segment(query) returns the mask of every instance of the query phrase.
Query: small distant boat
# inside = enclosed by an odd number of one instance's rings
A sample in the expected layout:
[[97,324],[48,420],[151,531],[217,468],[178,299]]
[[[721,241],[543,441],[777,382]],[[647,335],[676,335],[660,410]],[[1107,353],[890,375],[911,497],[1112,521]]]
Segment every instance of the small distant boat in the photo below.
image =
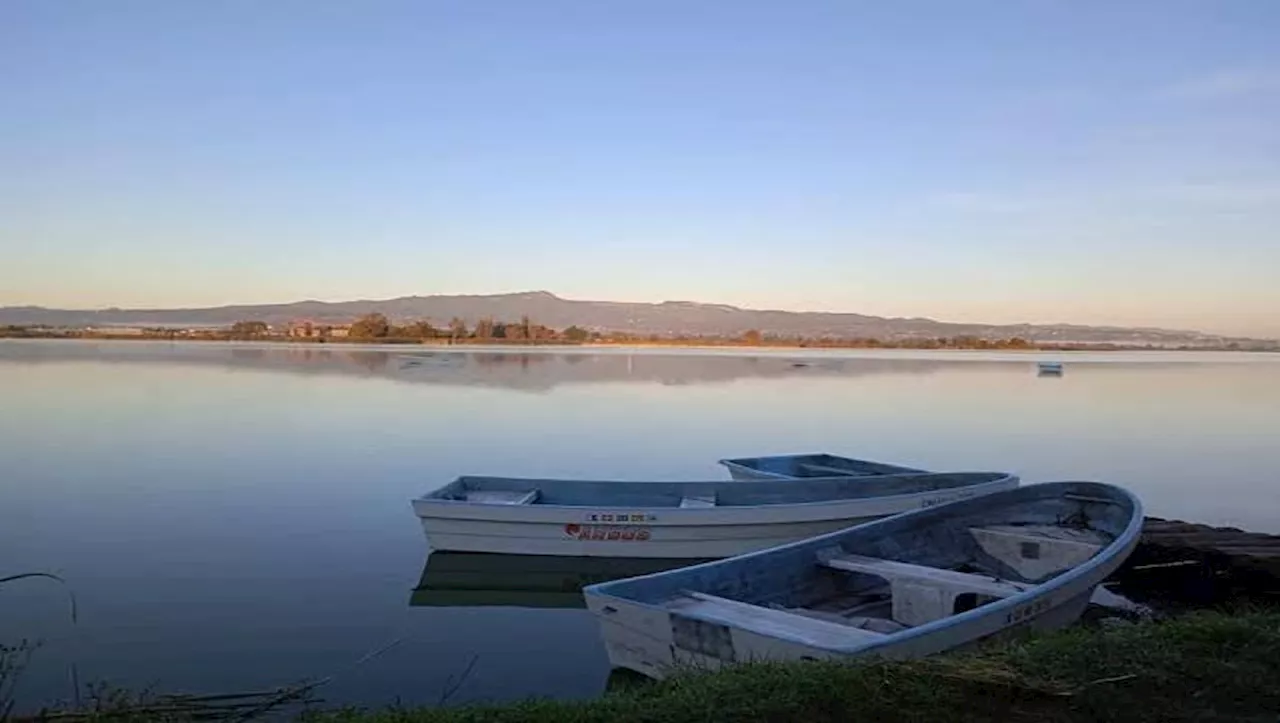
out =
[[999,472],[924,473],[879,476],[737,481],[731,480],[681,482],[553,479],[465,476],[411,502],[432,550],[482,552],[529,555],[686,558],[722,558],[814,536],[884,516],[1015,488],[1021,480],[1014,474]]
[[732,478],[740,480],[761,479],[786,479],[843,476],[862,476],[925,473],[929,470],[845,457],[824,453],[799,454],[723,459],[718,462],[727,468]]
[[649,575],[591,585],[583,589],[589,610],[597,617],[611,664],[660,679],[678,667],[713,668],[747,660],[843,658],[868,655],[910,659],[958,647],[1019,627],[1047,629],[1068,625],[1080,617],[1100,583],[1122,564],[1138,543],[1143,519],[1140,501],[1125,489],[1101,483],[1052,481],[908,513],[767,550]]
[[1063,366],[1062,362],[1052,361],[1043,361],[1038,363],[1038,373],[1042,376],[1060,376],[1063,372]]

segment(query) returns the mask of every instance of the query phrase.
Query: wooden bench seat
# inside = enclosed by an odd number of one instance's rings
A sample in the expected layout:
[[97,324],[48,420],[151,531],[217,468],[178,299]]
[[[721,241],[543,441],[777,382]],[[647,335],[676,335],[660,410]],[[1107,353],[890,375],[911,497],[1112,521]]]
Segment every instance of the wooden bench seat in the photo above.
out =
[[838,624],[872,632],[886,634],[904,629],[906,626],[891,620],[880,617],[844,615],[838,612],[800,608],[789,608],[773,604],[772,608],[793,614],[834,622]]
[[819,556],[819,563],[834,569],[873,575],[883,578],[890,583],[892,614],[893,620],[906,626],[917,626],[948,617],[958,612],[956,604],[962,595],[974,595],[997,599],[1012,596],[1030,588],[1031,584],[1003,580],[980,574],[967,573],[879,558],[872,558],[841,552]]
[[1107,539],[1094,530],[1078,530],[1055,525],[990,525],[969,528],[969,532],[983,551],[1008,565],[1026,580],[1040,580],[1059,572],[1078,566],[1094,556],[1105,547]]
[[694,591],[687,591],[666,605],[673,612],[727,625],[767,636],[795,640],[817,647],[827,647],[839,642],[877,641],[884,638],[885,634],[835,622],[719,597]]
[[841,554],[823,559],[822,563],[829,567],[846,571],[877,575],[891,581],[899,580],[937,584],[962,588],[964,592],[973,592],[996,597],[1004,597],[1018,593],[1028,588],[1029,584],[1003,580],[979,574],[961,572],[879,558],[873,558],[849,554]]

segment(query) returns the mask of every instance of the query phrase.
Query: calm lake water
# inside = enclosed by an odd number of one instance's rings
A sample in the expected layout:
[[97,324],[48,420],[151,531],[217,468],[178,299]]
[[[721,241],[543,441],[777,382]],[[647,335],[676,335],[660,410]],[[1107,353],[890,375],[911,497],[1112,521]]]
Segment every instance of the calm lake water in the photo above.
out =
[[[262,689],[337,674],[321,692],[328,703],[432,703],[475,660],[452,702],[537,696],[588,697],[603,692],[609,671],[594,623],[582,609],[485,606],[476,594],[418,593],[429,554],[409,499],[464,474],[673,479],[726,479],[719,457],[824,451],[930,468],[1016,471],[1028,483],[1057,479],[1095,479],[1126,485],[1143,498],[1147,513],[1280,533],[1280,355],[1161,353],[1067,354],[1062,378],[1037,377],[1034,360],[1048,355],[970,353],[656,350],[433,350],[420,347],[293,347],[254,345],[0,341],[0,576],[39,569],[64,576],[76,597],[80,617],[70,621],[65,589],[45,580],[0,585],[0,644],[24,637],[44,640],[18,693],[24,708],[70,698],[69,667],[74,663],[81,682],[104,680],[129,687],[212,692]],[[516,561],[478,575],[510,584],[539,576]],[[443,581],[468,578],[467,559],[437,557]],[[548,605],[548,596],[497,595],[483,601]],[[397,641],[393,648],[358,666],[362,656]]]

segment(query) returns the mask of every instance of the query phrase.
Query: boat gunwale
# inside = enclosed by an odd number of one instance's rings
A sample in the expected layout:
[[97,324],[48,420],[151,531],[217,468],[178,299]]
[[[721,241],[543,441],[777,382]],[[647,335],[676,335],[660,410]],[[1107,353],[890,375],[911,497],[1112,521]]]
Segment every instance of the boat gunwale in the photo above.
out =
[[782,480],[827,479],[823,477],[800,477],[782,472],[762,469],[745,463],[751,461],[760,462],[768,460],[791,460],[814,457],[829,457],[873,466],[900,470],[900,472],[880,473],[881,472],[861,473],[852,470],[846,475],[837,475],[841,477],[872,477],[895,476],[902,474],[937,473],[937,471],[860,458],[849,457],[828,452],[819,452],[815,451],[772,455],[731,457],[719,459],[717,463],[732,471],[741,470],[757,475],[769,475],[768,479],[773,481]]
[[[977,471],[960,471],[956,472],[931,472],[896,475],[879,475],[876,479],[912,477],[964,475],[1000,475],[991,479],[959,486],[886,495],[858,497],[836,497],[805,501],[707,507],[693,507],[595,504],[548,504],[539,502],[528,504],[496,504],[423,495],[411,500],[415,510],[422,505],[461,509],[494,510],[528,510],[567,511],[596,510],[607,512],[613,510],[645,514],[649,513],[676,514],[677,518],[718,517],[727,511],[748,510],[805,510],[820,506],[902,502],[937,495],[973,493],[992,487],[1002,488],[1022,482],[1018,474],[1009,472]],[[790,480],[755,479],[739,481],[674,481],[675,484],[713,484],[735,489],[757,485],[777,485]],[[632,484],[639,485],[669,483],[673,481],[589,480],[571,480],[577,482],[594,482],[602,484]],[[844,476],[800,479],[795,482],[832,481],[848,482],[851,478]],[[487,477],[493,479],[544,481],[557,481],[552,479],[508,477]],[[957,501],[963,501],[977,495],[969,494]],[[733,521],[726,521],[719,524],[738,524]],[[952,502],[945,502],[935,506],[940,507]],[[652,524],[655,520],[648,520],[645,524]],[[447,485],[436,491],[443,491]]]
[[[1019,497],[1016,501],[1029,501],[1070,495],[1070,485],[1103,485],[1117,496],[1105,502],[1130,505],[1131,515],[1123,530],[1109,543],[1088,560],[1047,581],[1033,585],[1020,592],[962,612],[889,634],[882,640],[820,646],[785,635],[776,635],[779,639],[836,654],[867,653],[955,626],[989,617],[993,618],[1030,600],[1051,594],[1080,580],[1104,565],[1113,564],[1119,551],[1137,544],[1142,530],[1144,513],[1141,501],[1130,491],[1117,485],[1085,480],[1060,480],[1019,487],[1004,492]],[[929,508],[911,510],[810,538],[750,552],[730,558],[709,561],[675,569],[584,586],[582,592],[586,600],[614,601],[668,614],[674,612],[661,605],[611,594],[610,588],[671,574],[689,574],[728,562],[763,557],[789,549],[811,546],[820,549],[823,542],[834,542],[862,528],[890,523],[911,516],[943,517],[949,511],[991,503],[988,496],[959,500]],[[1059,494],[1049,494],[1047,488],[1059,488]],[[619,623],[601,618],[613,624]]]

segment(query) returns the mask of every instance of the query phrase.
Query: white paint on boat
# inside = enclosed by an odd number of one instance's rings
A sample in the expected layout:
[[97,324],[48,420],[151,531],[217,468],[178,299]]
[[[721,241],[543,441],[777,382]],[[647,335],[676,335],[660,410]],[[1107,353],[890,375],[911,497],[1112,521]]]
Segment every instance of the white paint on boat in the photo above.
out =
[[881,517],[1015,488],[1019,477],[1004,472],[887,474],[868,480],[847,477],[798,480],[663,482],[464,477],[411,503],[433,550],[538,555],[697,558],[727,557],[820,535]]

